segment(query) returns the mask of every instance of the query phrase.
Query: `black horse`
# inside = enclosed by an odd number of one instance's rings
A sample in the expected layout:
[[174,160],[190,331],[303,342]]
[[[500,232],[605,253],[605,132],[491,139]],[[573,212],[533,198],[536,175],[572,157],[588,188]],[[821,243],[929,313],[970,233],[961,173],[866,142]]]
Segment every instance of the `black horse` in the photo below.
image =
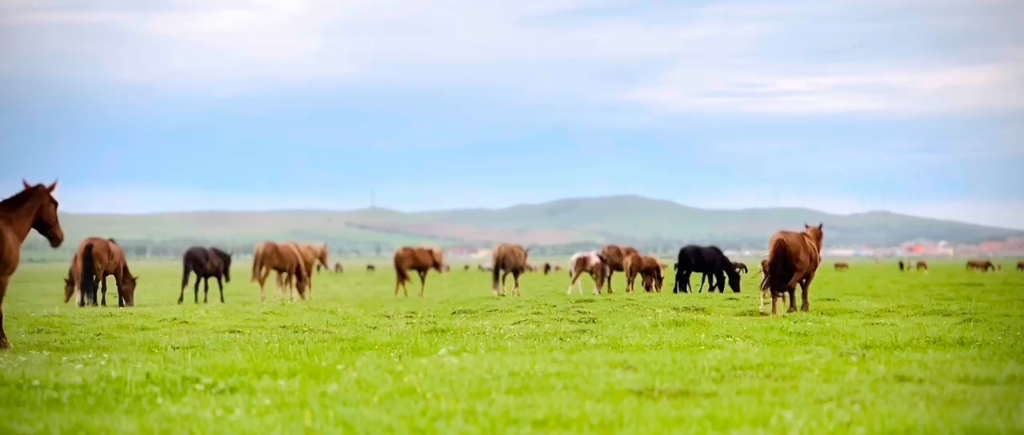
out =
[[216,278],[220,293],[220,301],[224,303],[223,282],[230,282],[231,254],[214,247],[208,248],[196,246],[189,248],[185,253],[183,259],[183,273],[182,284],[178,304],[183,304],[184,290],[188,284],[189,276],[194,272],[197,277],[194,288],[195,303],[198,303],[199,284],[202,279],[204,283],[204,303],[208,303],[209,279]]
[[902,273],[905,269],[905,265],[904,261],[900,260],[898,263],[899,269]]
[[673,293],[688,292],[690,287],[690,275],[695,272],[702,274],[702,284],[698,291],[702,291],[705,279],[709,280],[710,286],[709,292],[712,292],[717,284],[720,293],[724,292],[725,285],[727,277],[729,286],[734,292],[740,292],[740,276],[733,264],[717,246],[702,247],[693,245],[689,245],[680,249],[675,267],[677,273]]

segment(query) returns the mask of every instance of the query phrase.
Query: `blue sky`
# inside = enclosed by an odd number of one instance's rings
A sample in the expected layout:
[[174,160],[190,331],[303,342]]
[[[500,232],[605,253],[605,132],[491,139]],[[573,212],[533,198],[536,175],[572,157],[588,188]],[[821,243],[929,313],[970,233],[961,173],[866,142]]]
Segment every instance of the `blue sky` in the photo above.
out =
[[8,154],[0,163],[0,190],[13,193],[22,177],[41,182],[59,177],[62,210],[73,212],[141,212],[208,209],[353,208],[367,206],[373,190],[378,205],[403,210],[504,206],[576,196],[638,194],[711,208],[802,206],[841,213],[881,209],[1024,229],[1024,29],[1024,5],[1010,1],[683,1],[471,0],[241,1],[7,0],[0,2],[0,140]]

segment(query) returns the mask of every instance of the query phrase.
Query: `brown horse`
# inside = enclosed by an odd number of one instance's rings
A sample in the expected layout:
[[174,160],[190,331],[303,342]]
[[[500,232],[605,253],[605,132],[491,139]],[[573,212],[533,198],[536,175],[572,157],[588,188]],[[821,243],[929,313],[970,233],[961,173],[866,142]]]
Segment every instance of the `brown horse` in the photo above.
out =
[[134,307],[134,296],[137,284],[139,278],[131,274],[123,251],[113,239],[107,239],[92,237],[82,241],[74,258],[74,263],[69,271],[70,279],[65,279],[65,303],[69,300],[77,285],[79,292],[79,306],[83,307],[88,304],[98,307],[97,298],[97,285],[102,287],[102,305],[106,307],[107,277],[113,275],[118,291],[118,307]]
[[[513,294],[520,297],[520,277],[527,269],[528,251],[519,245],[511,244],[500,244],[493,250],[492,275],[492,286],[495,296],[505,296],[505,284],[507,276],[512,273],[514,281]],[[501,287],[499,289],[499,274]]]
[[744,263],[740,262],[733,262],[733,266],[738,273],[742,273],[745,274],[749,272],[748,268]]
[[838,262],[834,263],[834,270],[837,271],[843,270],[847,270],[849,269],[849,265],[847,263],[843,262]]
[[1019,272],[1024,271],[1024,261],[1019,261],[1016,266],[1016,270]]
[[928,271],[929,268],[927,263],[924,261],[917,261],[915,269],[920,271],[921,270]]
[[294,244],[279,244],[269,241],[256,246],[251,280],[259,282],[261,301],[265,301],[265,283],[271,271],[277,272],[276,282],[279,296],[283,302],[286,293],[291,300],[294,296],[282,281],[282,274],[288,274],[296,278],[296,289],[301,299],[305,299],[307,287],[312,270],[307,269],[302,255]]
[[609,269],[609,273],[607,281],[607,289],[609,294],[613,293],[612,284],[612,278],[615,271],[624,272],[623,260],[630,254],[640,254],[635,248],[629,247],[620,247],[616,245],[608,245],[601,250],[601,254],[607,261]]
[[571,280],[567,291],[567,295],[571,294],[574,285],[576,284],[579,294],[583,294],[582,282],[578,280],[583,273],[587,273],[591,276],[595,283],[594,295],[600,295],[600,290],[603,285],[608,273],[607,268],[607,264],[600,254],[592,251],[593,252],[579,252],[570,257],[569,264],[570,276]]
[[975,271],[986,272],[990,269],[994,271],[995,267],[991,261],[987,260],[969,260],[966,265],[966,270],[971,271]]
[[405,296],[407,297],[408,293],[406,284],[410,281],[409,271],[413,270],[417,272],[421,281],[421,286],[420,297],[425,297],[425,282],[427,274],[430,269],[436,270],[439,274],[443,272],[445,264],[444,263],[443,252],[440,248],[410,247],[404,247],[397,250],[394,255],[393,262],[396,273],[396,278],[395,297],[399,296],[399,288],[403,290]]
[[641,276],[643,286],[646,292],[650,292],[655,289],[660,292],[663,281],[663,277],[660,265],[655,257],[643,256],[635,253],[631,253],[623,260],[624,272],[626,275],[626,293],[633,293],[635,290],[635,279],[638,275]]
[[343,271],[343,267],[341,263],[340,262],[336,262],[333,269],[334,273],[339,274],[341,274]]
[[367,264],[366,268],[366,272],[369,274],[371,274],[376,271],[375,265],[371,264]]
[[552,271],[552,266],[550,263],[546,262],[543,265],[543,274],[546,275],[550,274]]
[[823,225],[809,226],[805,224],[805,231],[801,232],[781,231],[776,233],[769,242],[769,254],[767,268],[767,279],[772,298],[772,315],[776,315],[778,298],[782,293],[787,293],[790,299],[788,312],[795,312],[795,288],[798,283],[801,287],[801,311],[809,311],[809,290],[821,261],[821,252],[823,245]]
[[[306,271],[312,271],[316,267],[322,267],[329,270],[328,262],[329,250],[326,244],[322,245],[309,245],[299,244],[292,242],[285,243],[289,249],[293,248],[297,250],[302,258]],[[311,273],[308,277],[306,297],[311,299],[313,295],[313,278]],[[285,287],[290,290],[293,286],[293,278],[291,273],[286,273],[285,283]]]
[[59,248],[65,238],[57,215],[58,203],[54,196],[57,186],[56,181],[49,186],[38,184],[33,186],[23,179],[23,189],[15,195],[0,201],[0,350],[12,347],[4,328],[3,302],[11,279],[20,264],[21,247],[29,233],[33,229],[46,238],[52,248]]
[[465,264],[463,269],[464,271],[468,271],[470,270],[470,266],[469,264]]
[[183,256],[183,274],[181,290],[179,297],[178,304],[182,304],[184,299],[184,290],[187,286],[190,275],[195,272],[196,278],[194,289],[194,299],[197,304],[200,281],[204,283],[204,303],[208,302],[209,278],[215,278],[219,289],[221,302],[224,303],[223,282],[230,282],[230,270],[232,258],[230,254],[214,247],[209,248],[197,246],[193,246],[188,249]]

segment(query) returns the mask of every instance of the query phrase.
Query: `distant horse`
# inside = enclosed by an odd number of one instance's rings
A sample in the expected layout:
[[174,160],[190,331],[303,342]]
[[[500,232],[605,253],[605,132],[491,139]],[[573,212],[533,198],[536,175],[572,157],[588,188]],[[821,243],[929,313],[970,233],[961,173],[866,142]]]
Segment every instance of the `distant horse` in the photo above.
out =
[[744,263],[740,262],[733,262],[734,269],[739,273],[746,274],[749,272],[747,267]]
[[[515,296],[520,296],[520,276],[526,271],[527,267],[528,251],[519,245],[511,244],[500,244],[493,250],[492,267],[492,286],[495,296],[505,296],[505,282],[508,275],[512,273],[514,281],[514,286],[512,292]],[[499,274],[501,286],[499,290]]]
[[740,276],[733,264],[718,247],[714,246],[703,247],[694,245],[689,245],[680,249],[677,258],[676,269],[677,271],[673,293],[687,293],[690,288],[690,275],[695,272],[703,275],[701,285],[698,291],[702,291],[705,279],[709,278],[709,292],[713,292],[715,285],[712,277],[718,278],[719,293],[723,293],[727,276],[730,288],[737,294],[740,290]]
[[546,275],[550,274],[552,271],[552,266],[550,263],[546,262],[543,265],[543,274]]
[[905,270],[905,265],[904,261],[900,260],[898,263],[899,270],[902,272]]
[[650,292],[655,289],[660,293],[661,288],[663,281],[662,271],[656,258],[648,256],[643,256],[631,253],[623,260],[624,270],[626,277],[626,293],[633,293],[635,290],[635,280],[637,276],[641,276],[643,286],[646,292]]
[[601,251],[601,255],[605,258],[609,268],[609,274],[607,278],[607,290],[609,294],[613,294],[612,283],[612,278],[615,271],[624,272],[624,267],[623,262],[626,256],[630,254],[640,254],[634,247],[622,247],[615,245],[606,245]]
[[468,271],[470,270],[470,266],[469,264],[465,264],[463,269],[464,271]]
[[[54,196],[57,188],[57,180],[49,186],[38,184],[34,186],[23,180],[23,189],[14,195],[0,201],[0,349],[12,348],[4,328],[3,301],[12,277],[20,264],[22,245],[32,229],[47,239],[51,247],[55,249],[63,245],[64,235],[58,217],[58,203]],[[13,155],[5,150],[4,154],[17,160],[17,150]]]
[[843,270],[847,270],[849,269],[849,265],[847,263],[843,262],[836,262],[834,265],[834,270],[837,271]]
[[915,269],[919,271],[921,270],[928,271],[929,268],[927,263],[924,261],[917,261]]
[[561,271],[561,266],[559,265],[554,265],[553,268],[556,273]]
[[598,252],[592,251],[590,252],[579,252],[570,257],[569,262],[569,269],[570,283],[567,291],[567,295],[571,294],[574,284],[577,287],[579,294],[583,295],[583,288],[582,283],[579,279],[583,273],[589,274],[595,282],[594,294],[598,296],[608,274],[607,263]]
[[430,269],[434,269],[439,273],[443,273],[444,265],[443,251],[439,248],[415,247],[403,247],[395,251],[393,259],[396,275],[395,298],[399,295],[400,287],[404,292],[404,294],[407,298],[408,294],[406,284],[410,281],[409,272],[412,270],[417,272],[421,281],[421,286],[420,297],[425,297],[425,282],[427,274]]
[[371,264],[367,264],[366,268],[366,272],[371,274],[375,272],[376,268],[375,265]]
[[[114,239],[107,239],[92,237],[84,240],[80,243],[70,273],[70,279],[65,279],[65,301],[69,300],[77,284],[79,291],[79,306],[83,307],[87,305],[98,306],[97,299],[97,285],[101,285],[102,293],[102,305],[106,307],[106,296],[107,290],[106,277],[113,276],[118,290],[118,307],[134,307],[134,296],[136,289],[138,277],[131,274],[123,251]],[[70,286],[71,292],[67,291]]]
[[336,262],[333,269],[334,273],[339,274],[343,273],[343,267],[341,263],[340,262]]
[[450,270],[450,265],[446,264],[444,267],[444,271],[447,272],[451,271]]
[[994,270],[996,269],[994,265],[991,261],[987,260],[969,260],[966,265],[966,270],[971,271],[975,271],[986,272],[989,270]]
[[183,273],[181,289],[178,304],[182,304],[184,299],[184,290],[187,286],[191,274],[195,272],[196,278],[194,289],[194,301],[198,304],[199,283],[203,280],[204,288],[204,303],[208,303],[209,279],[215,277],[219,289],[221,302],[224,303],[222,276],[224,282],[230,282],[230,271],[232,255],[214,247],[209,248],[197,246],[192,246],[183,255]]
[[277,293],[283,302],[286,293],[290,299],[294,299],[291,291],[285,287],[282,281],[282,274],[288,274],[295,277],[296,282],[295,286],[300,298],[305,299],[307,286],[312,272],[305,267],[305,262],[299,250],[295,245],[283,244],[268,241],[256,246],[252,271],[253,275],[251,280],[259,283],[261,301],[265,301],[265,283],[271,271],[277,272]]
[[1024,261],[1019,261],[1016,266],[1016,270],[1019,272],[1024,271]]
[[769,255],[766,274],[772,298],[772,315],[777,315],[777,304],[779,295],[787,292],[790,299],[788,312],[795,312],[795,288],[798,283],[801,287],[801,311],[809,311],[809,290],[821,261],[821,253],[823,246],[823,225],[811,226],[805,224],[805,232],[778,231],[770,240],[768,246]]

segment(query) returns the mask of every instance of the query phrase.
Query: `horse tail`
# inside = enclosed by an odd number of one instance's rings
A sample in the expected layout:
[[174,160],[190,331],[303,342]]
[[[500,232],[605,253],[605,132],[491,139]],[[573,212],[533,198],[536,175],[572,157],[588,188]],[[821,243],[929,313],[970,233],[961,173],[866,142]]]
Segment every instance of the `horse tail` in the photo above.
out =
[[498,263],[499,262],[495,261],[492,270],[492,286],[495,290],[498,289],[499,283],[500,268]]
[[[787,274],[785,269],[793,267],[789,263],[790,259],[786,241],[783,237],[775,237],[771,240],[768,252],[768,268],[764,274],[767,280],[765,284],[771,288],[773,284],[785,285],[791,277]],[[787,290],[786,288],[781,288],[779,292]]]
[[82,278],[79,284],[83,295],[89,295],[90,298],[95,298],[95,285],[97,274],[94,255],[94,247],[92,243],[88,243],[83,249],[82,255],[80,258],[81,263]]
[[262,245],[257,245],[254,250],[254,256],[252,270],[251,282],[257,281],[260,272],[262,267]]
[[184,289],[188,284],[189,277],[191,273],[190,262],[187,254],[183,259],[183,274],[181,288]]

